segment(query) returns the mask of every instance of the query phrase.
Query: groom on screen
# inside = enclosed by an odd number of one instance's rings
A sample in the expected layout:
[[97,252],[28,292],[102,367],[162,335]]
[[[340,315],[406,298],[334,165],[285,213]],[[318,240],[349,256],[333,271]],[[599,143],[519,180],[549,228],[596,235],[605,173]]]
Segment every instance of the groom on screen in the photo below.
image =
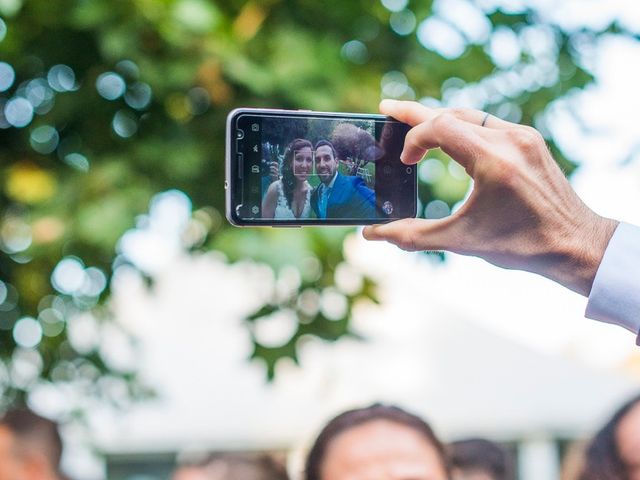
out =
[[315,146],[315,169],[321,183],[314,189],[311,195],[311,206],[318,218],[345,219],[376,219],[375,192],[367,187],[363,179],[357,176],[346,176],[338,173],[338,161],[335,148],[329,140],[319,140]]

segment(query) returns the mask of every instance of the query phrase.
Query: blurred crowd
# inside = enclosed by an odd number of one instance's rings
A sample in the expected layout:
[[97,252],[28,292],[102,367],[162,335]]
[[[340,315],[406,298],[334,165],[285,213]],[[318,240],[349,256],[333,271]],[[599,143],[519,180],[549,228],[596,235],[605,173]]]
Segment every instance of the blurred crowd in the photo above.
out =
[[[397,406],[381,404],[375,404],[367,407],[346,411],[327,422],[308,451],[301,476],[302,480],[516,480],[517,474],[512,455],[501,445],[488,439],[476,438],[464,439],[444,444],[425,420]],[[576,443],[564,460],[562,480],[640,480],[640,394],[618,409],[607,423],[587,442]],[[0,480],[64,480],[60,467],[63,444],[57,423],[24,408],[8,410],[0,420]],[[184,462],[175,468],[170,480],[289,480],[285,459],[262,453],[217,453],[196,461]]]

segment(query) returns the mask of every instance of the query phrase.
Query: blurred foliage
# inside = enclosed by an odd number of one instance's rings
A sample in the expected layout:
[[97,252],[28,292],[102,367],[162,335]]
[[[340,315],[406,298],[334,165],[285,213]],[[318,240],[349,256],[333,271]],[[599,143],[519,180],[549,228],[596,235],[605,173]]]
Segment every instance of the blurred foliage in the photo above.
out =
[[[334,341],[350,333],[351,306],[359,300],[376,300],[375,285],[366,277],[356,291],[342,293],[348,307],[340,318],[328,318],[322,310],[313,312],[300,299],[334,290],[336,268],[344,263],[342,243],[349,229],[283,231],[231,228],[223,221],[225,116],[234,107],[245,106],[364,112],[374,112],[381,97],[420,99],[430,105],[470,104],[508,119],[538,126],[544,132],[544,112],[549,103],[593,80],[577,61],[581,47],[593,42],[599,32],[564,32],[556,26],[542,23],[534,11],[482,10],[463,0],[488,26],[487,36],[479,36],[448,17],[444,1],[386,1],[394,13],[378,1],[238,0],[1,0],[0,5],[0,61],[16,75],[0,95],[0,329],[0,383],[4,402],[22,399],[35,384],[64,383],[85,393],[116,402],[145,394],[132,369],[112,364],[100,348],[105,330],[114,330],[107,306],[112,275],[118,267],[132,262],[116,250],[119,239],[147,209],[155,193],[175,189],[187,193],[193,205],[193,217],[207,228],[185,247],[196,250],[220,249],[232,261],[249,258],[271,265],[276,271],[289,264],[301,272],[300,288],[287,298],[274,298],[246,321],[249,329],[257,319],[287,308],[297,315],[300,327],[288,343],[278,347],[263,346],[254,335],[254,357],[265,360],[271,377],[280,358],[296,359],[300,340],[312,336]],[[420,171],[419,201],[427,216],[444,216],[467,192],[470,182],[442,152],[433,152]],[[441,51],[428,40],[429,18],[464,44],[460,52]],[[521,47],[515,59],[507,65],[489,48],[496,32],[510,34]],[[98,341],[84,346],[71,331],[76,318],[90,318],[89,325],[97,331]],[[567,174],[575,167],[548,138],[551,147]],[[68,284],[56,284],[55,268]]]

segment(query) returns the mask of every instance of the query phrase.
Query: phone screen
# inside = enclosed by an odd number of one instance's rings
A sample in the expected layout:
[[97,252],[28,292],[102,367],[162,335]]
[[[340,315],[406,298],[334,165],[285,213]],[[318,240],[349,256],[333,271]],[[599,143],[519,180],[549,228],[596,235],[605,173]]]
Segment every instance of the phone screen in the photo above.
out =
[[240,223],[296,225],[313,224],[367,224],[414,216],[416,204],[416,178],[414,168],[402,164],[399,158],[409,126],[380,115],[330,114],[295,112],[277,112],[265,113],[245,111],[236,114],[230,121],[232,142],[231,175],[232,194],[230,198],[234,220]]

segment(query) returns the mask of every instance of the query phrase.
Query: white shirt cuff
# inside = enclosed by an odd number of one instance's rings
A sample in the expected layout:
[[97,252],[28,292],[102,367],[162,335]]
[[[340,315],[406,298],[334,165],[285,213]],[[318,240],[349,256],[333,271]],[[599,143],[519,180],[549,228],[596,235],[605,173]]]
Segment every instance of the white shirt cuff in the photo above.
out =
[[[596,274],[589,297],[585,314],[588,318],[621,326],[637,334],[640,332],[640,227],[620,222],[608,245]],[[640,345],[640,336],[636,342]]]

